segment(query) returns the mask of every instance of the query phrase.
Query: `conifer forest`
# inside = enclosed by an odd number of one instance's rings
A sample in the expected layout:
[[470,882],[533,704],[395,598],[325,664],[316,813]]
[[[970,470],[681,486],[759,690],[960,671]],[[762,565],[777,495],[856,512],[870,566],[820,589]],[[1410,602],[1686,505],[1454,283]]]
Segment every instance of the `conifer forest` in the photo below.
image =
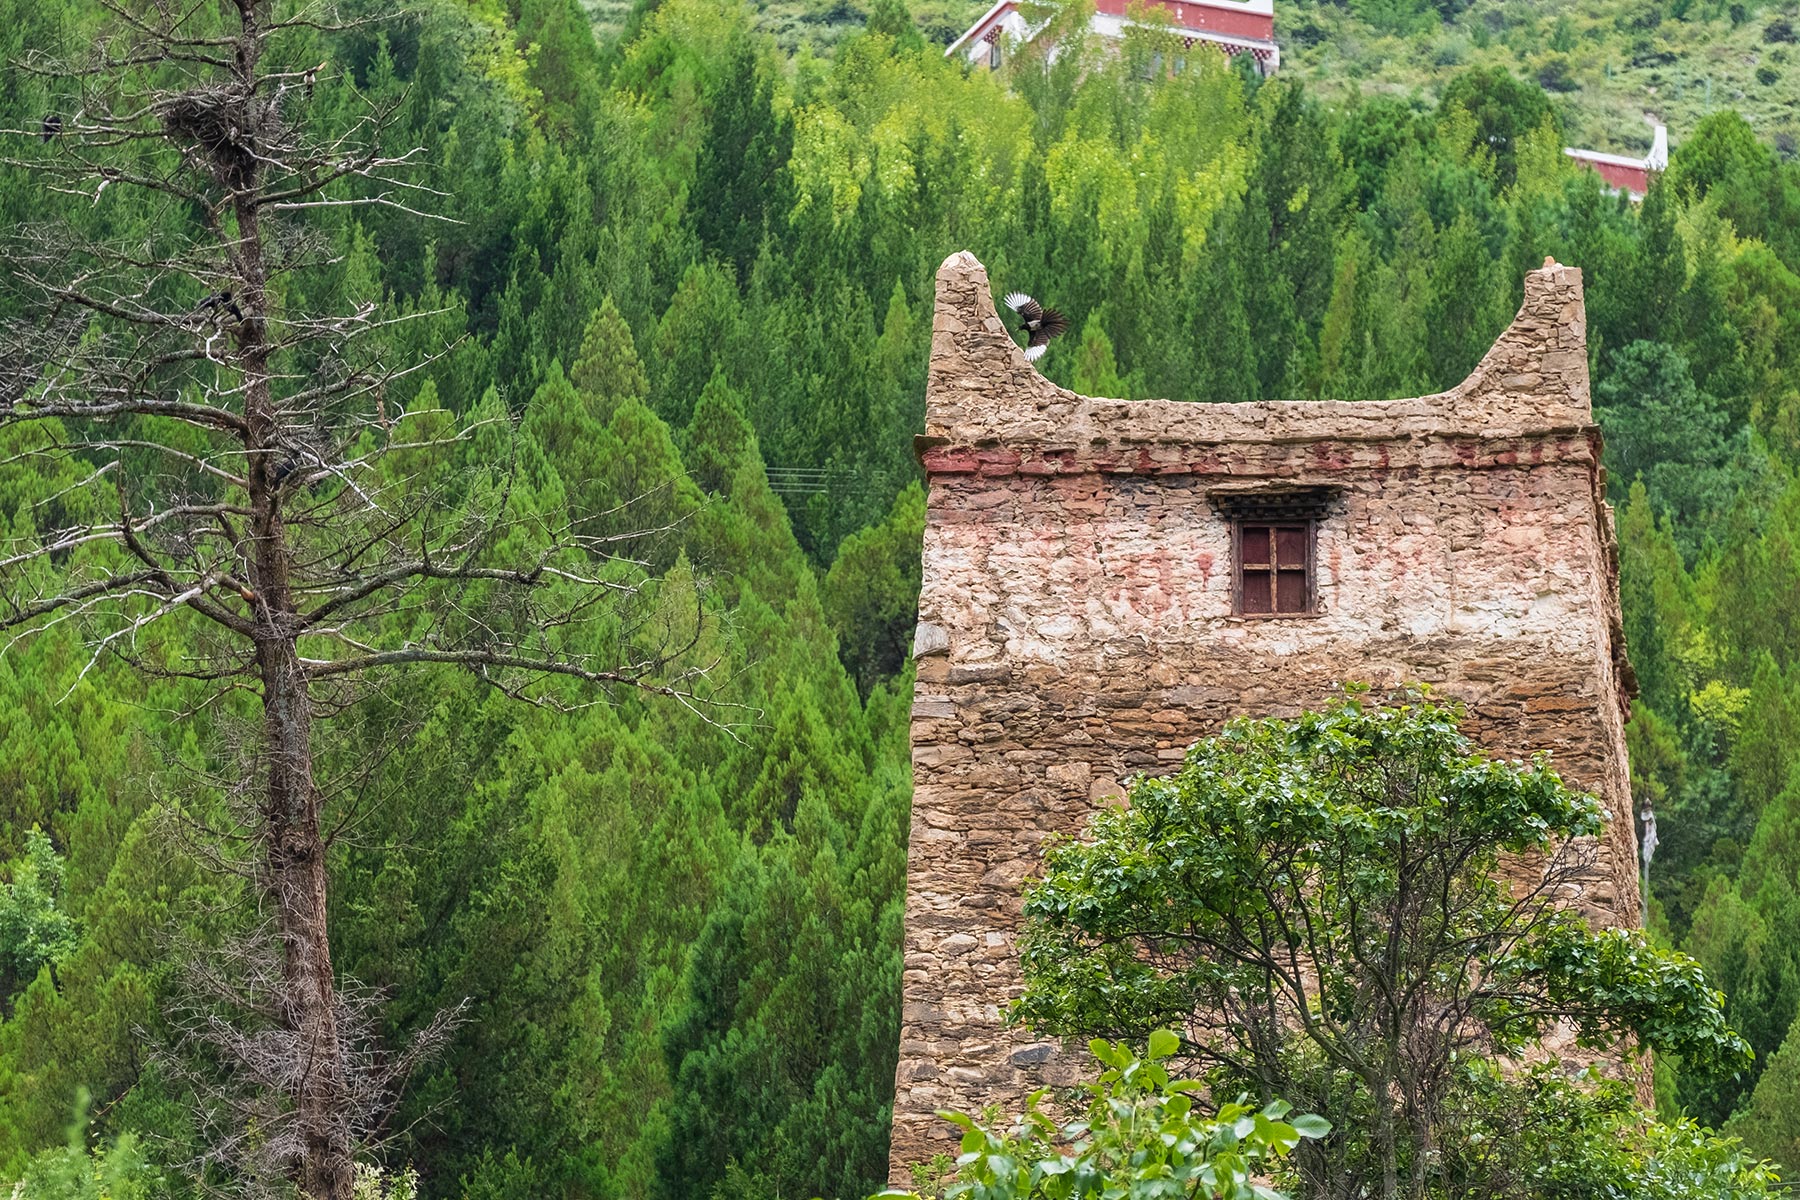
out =
[[[1626,641],[1640,688],[1628,730],[1633,795],[1656,814],[1648,941],[1696,961],[1746,1055],[1724,1072],[1656,1055],[1656,1129],[1693,1137],[1687,1178],[1604,1192],[1573,1168],[1518,1195],[1760,1196],[1800,1173],[1800,159],[1725,96],[1672,131],[1670,164],[1636,204],[1562,154],[1596,120],[1527,71],[1456,61],[1391,87],[1310,72],[1301,47],[1273,78],[1217,54],[1179,59],[1151,26],[1109,52],[1081,41],[1082,5],[1056,8],[1068,53],[1019,53],[992,72],[942,52],[986,3],[489,0],[0,0],[0,832],[0,1192],[24,1200],[270,1195],[447,1200],[857,1200],[885,1188],[898,1039],[911,775],[908,735],[925,495],[912,436],[921,429],[936,267],[959,249],[1072,320],[1037,368],[1083,395],[1215,401],[1422,396],[1461,381],[1518,309],[1524,274],[1550,256],[1585,271],[1593,390],[1618,528]],[[1277,33],[1403,9],[1433,37],[1470,4],[1277,2]],[[1786,26],[1787,8],[1642,0],[1664,31]],[[963,1183],[967,1196],[1088,1195]]]

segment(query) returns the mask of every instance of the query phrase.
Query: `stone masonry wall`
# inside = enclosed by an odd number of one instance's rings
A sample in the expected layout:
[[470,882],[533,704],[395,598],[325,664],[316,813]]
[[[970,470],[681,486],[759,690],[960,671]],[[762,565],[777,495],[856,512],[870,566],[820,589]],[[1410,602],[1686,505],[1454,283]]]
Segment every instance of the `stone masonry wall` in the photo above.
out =
[[[1472,734],[1507,755],[1548,750],[1565,778],[1600,795],[1612,817],[1578,905],[1597,923],[1636,924],[1638,909],[1635,838],[1623,737],[1631,681],[1622,651],[1613,535],[1589,401],[1581,272],[1551,263],[1528,276],[1521,312],[1467,382],[1438,396],[1396,401],[1193,404],[1084,398],[1049,384],[1026,362],[996,313],[983,266],[962,252],[939,270],[925,433],[917,440],[930,483],[912,727],[914,790],[906,913],[903,1015],[892,1150],[893,1175],[954,1146],[936,1108],[1015,1107],[1032,1088],[1072,1081],[1077,1059],[1002,1022],[1020,983],[1015,944],[1022,881],[1034,874],[1045,835],[1078,830],[1093,806],[1117,801],[1129,776],[1173,770],[1187,747],[1236,714],[1294,714],[1349,678],[1382,686],[1420,680],[1470,704]],[[1341,489],[1317,536],[1317,615],[1276,619],[1232,616],[1231,525],[1214,508],[1220,492],[1295,485]]]

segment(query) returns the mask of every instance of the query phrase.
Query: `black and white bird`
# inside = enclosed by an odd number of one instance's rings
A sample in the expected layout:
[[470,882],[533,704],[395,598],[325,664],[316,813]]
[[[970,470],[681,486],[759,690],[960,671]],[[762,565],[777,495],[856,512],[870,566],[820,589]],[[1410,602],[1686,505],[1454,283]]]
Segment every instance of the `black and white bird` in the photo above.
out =
[[1028,361],[1035,361],[1044,355],[1050,340],[1067,331],[1069,324],[1068,319],[1056,309],[1044,307],[1030,296],[1021,292],[1012,292],[1004,297],[1004,303],[1022,317],[1027,340],[1025,356]]
[[42,141],[48,143],[61,133],[63,126],[63,121],[59,114],[52,112],[43,117],[40,131]]

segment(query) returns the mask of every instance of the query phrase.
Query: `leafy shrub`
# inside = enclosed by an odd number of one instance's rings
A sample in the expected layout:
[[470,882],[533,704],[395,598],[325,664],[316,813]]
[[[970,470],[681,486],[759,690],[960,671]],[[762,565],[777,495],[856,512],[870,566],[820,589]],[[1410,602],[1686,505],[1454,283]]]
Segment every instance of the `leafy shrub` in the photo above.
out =
[[1539,85],[1549,92],[1564,93],[1575,91],[1580,86],[1573,73],[1573,65],[1567,55],[1558,53],[1547,56],[1540,64],[1536,73],[1536,78]]
[[[1207,1200],[1280,1200],[1279,1194],[1254,1181],[1280,1170],[1284,1158],[1304,1141],[1321,1139],[1331,1132],[1330,1123],[1315,1115],[1290,1116],[1290,1106],[1278,1100],[1258,1108],[1242,1097],[1208,1117],[1195,1107],[1194,1096],[1205,1089],[1200,1081],[1172,1079],[1165,1062],[1180,1049],[1180,1038],[1165,1029],[1150,1034],[1142,1059],[1125,1044],[1095,1039],[1088,1048],[1103,1070],[1096,1081],[1081,1088],[1088,1098],[1060,1124],[1044,1111],[1048,1088],[1031,1095],[1018,1121],[1002,1130],[963,1113],[938,1114],[964,1131],[953,1179],[940,1190],[944,1200],[1149,1200],[1164,1197],[1195,1197]],[[918,1198],[918,1193],[887,1191],[881,1196]]]
[[30,983],[43,965],[54,968],[76,948],[77,932],[74,921],[60,906],[64,864],[47,836],[34,826],[26,835],[24,853],[16,860],[0,865],[0,1007],[13,991]]
[[27,1164],[20,1178],[8,1188],[0,1182],[0,1194],[15,1200],[150,1200],[167,1192],[163,1180],[146,1155],[138,1138],[127,1131],[110,1144],[90,1149],[84,1144],[81,1131],[86,1125],[86,1098],[83,1094],[66,1145],[38,1152]]

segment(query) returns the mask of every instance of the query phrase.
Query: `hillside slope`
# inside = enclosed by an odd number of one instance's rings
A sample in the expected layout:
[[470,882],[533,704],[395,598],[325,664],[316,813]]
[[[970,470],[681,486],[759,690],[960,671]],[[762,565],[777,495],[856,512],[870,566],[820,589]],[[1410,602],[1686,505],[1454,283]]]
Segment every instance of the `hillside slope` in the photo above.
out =
[[[1377,0],[1279,0],[1275,13],[1287,71],[1335,98],[1367,93],[1417,94],[1428,104],[1445,81],[1463,67],[1500,65],[1540,83],[1555,99],[1571,144],[1639,154],[1650,145],[1649,116],[1666,122],[1676,143],[1708,112],[1733,107],[1786,156],[1800,144],[1800,4],[1729,3],[1707,0]],[[863,26],[870,0],[758,0],[759,24],[790,54],[803,43],[823,52]],[[911,0],[914,17],[928,38],[945,44],[985,10],[990,0]],[[619,32],[633,0],[584,0],[603,39]]]
[[1285,68],[1333,95],[1380,91],[1434,98],[1436,88],[1463,66],[1502,65],[1541,84],[1555,98],[1571,143],[1622,152],[1642,152],[1650,146],[1649,115],[1665,121],[1676,144],[1709,111],[1734,108],[1785,155],[1792,155],[1800,130],[1800,5],[1728,4],[1703,0],[1478,0],[1449,18],[1425,0],[1353,0],[1347,5],[1309,0],[1285,0],[1276,7]]

